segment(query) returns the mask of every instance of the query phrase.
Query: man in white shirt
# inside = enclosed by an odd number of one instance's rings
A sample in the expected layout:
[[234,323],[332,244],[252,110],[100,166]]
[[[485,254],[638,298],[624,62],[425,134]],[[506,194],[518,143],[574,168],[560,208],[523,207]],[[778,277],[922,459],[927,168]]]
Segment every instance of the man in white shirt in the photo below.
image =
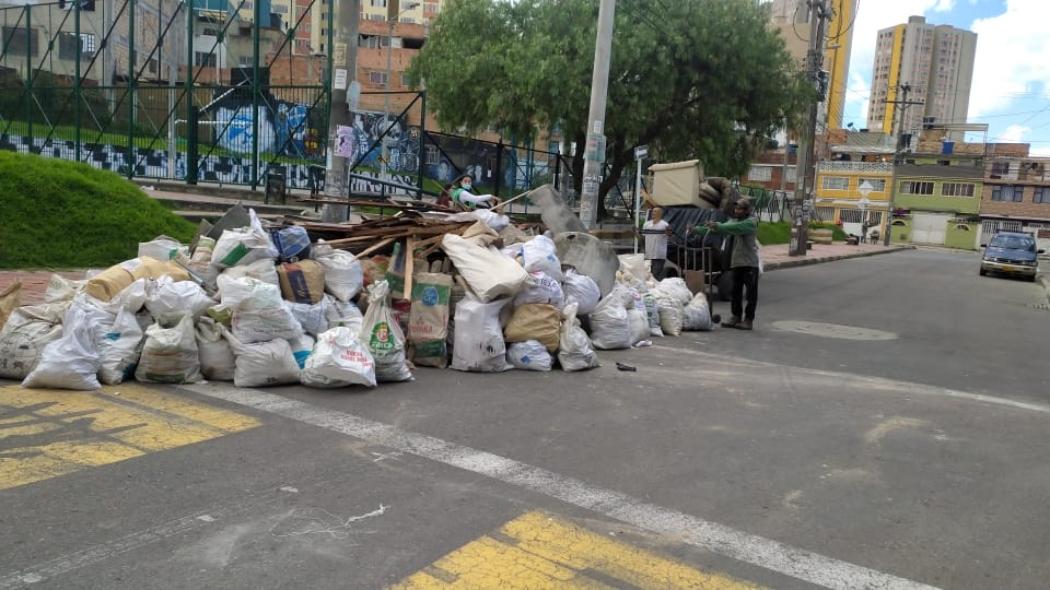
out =
[[668,243],[668,237],[672,232],[668,223],[663,220],[663,209],[655,206],[650,213],[650,218],[643,226],[642,231],[645,241],[645,247],[644,258],[650,262],[651,272],[658,281],[663,278],[664,267],[667,255]]

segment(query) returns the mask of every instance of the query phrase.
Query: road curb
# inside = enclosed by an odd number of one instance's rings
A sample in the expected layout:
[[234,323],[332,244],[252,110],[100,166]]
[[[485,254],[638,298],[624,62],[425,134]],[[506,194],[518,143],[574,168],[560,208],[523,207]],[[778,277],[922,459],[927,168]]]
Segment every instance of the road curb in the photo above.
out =
[[1048,303],[1050,303],[1050,277],[1044,274],[1040,274],[1037,280],[1043,287],[1046,292]]
[[889,249],[855,253],[851,254],[835,256],[811,258],[803,258],[773,263],[764,264],[764,270],[768,271],[785,269],[824,263],[849,259],[867,257],[898,252],[906,250],[915,250],[916,246],[896,246]]

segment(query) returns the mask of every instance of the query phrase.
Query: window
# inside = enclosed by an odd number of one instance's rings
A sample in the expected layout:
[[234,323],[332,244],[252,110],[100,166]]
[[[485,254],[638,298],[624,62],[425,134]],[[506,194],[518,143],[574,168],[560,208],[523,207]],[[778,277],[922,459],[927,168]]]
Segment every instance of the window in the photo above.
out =
[[369,82],[374,85],[385,87],[387,83],[387,76],[386,72],[371,71],[373,72],[369,72]]
[[842,223],[862,223],[863,220],[862,215],[862,211],[858,209],[841,209],[839,212],[839,218]]
[[253,64],[252,56],[241,55],[238,59],[239,67],[251,67]]
[[941,192],[942,196],[967,197],[973,197],[975,193],[975,185],[971,183],[943,183]]
[[93,34],[81,34],[82,49],[81,47],[82,56],[92,57],[96,50],[96,36]]
[[213,53],[199,52],[195,52],[195,65],[202,67],[216,67],[216,55]]
[[17,27],[3,26],[3,37],[4,41],[7,45],[7,55],[20,55],[25,56],[28,49],[30,56],[38,56],[38,31],[34,29],[30,29],[28,39],[27,38],[27,30],[23,27]]
[[833,221],[835,209],[832,207],[816,207],[815,210],[814,219],[818,221],[829,222]]
[[370,0],[371,7],[376,8],[387,8],[387,0]]
[[440,153],[437,147],[428,144],[425,148],[424,156],[426,165],[438,165],[440,162]]
[[771,167],[765,166],[752,166],[749,171],[748,176],[748,180],[764,182],[768,182],[772,180],[772,171]]
[[822,186],[824,190],[848,190],[849,186],[849,178],[845,177],[823,177]]
[[1050,187],[1037,187],[1034,191],[1033,202],[1036,203],[1046,204],[1050,204]]
[[1001,185],[993,187],[991,198],[992,201],[1014,202],[1022,202],[1023,196],[1023,186]]
[[933,195],[934,191],[934,186],[933,182],[904,181],[900,183],[900,192],[905,194],[918,195]]
[[993,162],[992,167],[991,174],[996,175],[1002,176],[1010,174],[1010,162]]
[[873,192],[884,192],[885,190],[886,180],[879,178],[861,178],[858,187],[860,183],[866,182],[870,184]]

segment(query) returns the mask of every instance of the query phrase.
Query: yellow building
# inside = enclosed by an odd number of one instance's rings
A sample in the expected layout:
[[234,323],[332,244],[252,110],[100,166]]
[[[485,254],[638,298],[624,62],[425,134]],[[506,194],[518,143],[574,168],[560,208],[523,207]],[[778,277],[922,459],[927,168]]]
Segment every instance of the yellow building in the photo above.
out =
[[[870,227],[879,229],[881,236],[885,231],[893,171],[893,138],[880,133],[846,133],[842,142],[830,146],[832,160],[817,163],[815,194],[816,218],[822,221],[841,223],[845,233],[860,235],[865,219]],[[866,207],[862,206],[863,188],[869,189]]]
[[[823,68],[829,75],[828,97],[821,107],[826,109],[826,123],[828,129],[841,129],[842,125],[848,81],[848,68],[852,45],[853,28],[858,0],[830,0],[833,16],[826,26],[826,38]],[[770,16],[773,27],[778,30],[786,45],[789,52],[802,67],[808,50],[809,26],[809,8],[806,0],[775,0],[769,4]]]

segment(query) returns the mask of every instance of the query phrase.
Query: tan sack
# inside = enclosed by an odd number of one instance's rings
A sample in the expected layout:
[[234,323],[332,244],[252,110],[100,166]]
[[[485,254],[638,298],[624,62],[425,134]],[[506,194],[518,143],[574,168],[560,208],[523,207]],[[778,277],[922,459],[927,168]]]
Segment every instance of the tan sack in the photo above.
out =
[[283,263],[277,269],[282,295],[285,300],[300,303],[316,304],[320,302],[324,295],[325,277],[324,267],[319,263],[313,260],[303,260],[295,263]]
[[174,262],[168,261],[163,262],[149,257],[143,257],[126,261],[107,269],[87,280],[83,291],[98,300],[108,302],[132,283],[141,278],[155,279],[166,275],[171,277],[173,281],[185,281],[190,279],[188,272]]
[[526,304],[516,308],[511,318],[504,329],[504,337],[507,342],[523,342],[529,340],[536,340],[543,344],[550,353],[558,350],[560,335],[560,312],[558,308],[552,305],[542,304]]

